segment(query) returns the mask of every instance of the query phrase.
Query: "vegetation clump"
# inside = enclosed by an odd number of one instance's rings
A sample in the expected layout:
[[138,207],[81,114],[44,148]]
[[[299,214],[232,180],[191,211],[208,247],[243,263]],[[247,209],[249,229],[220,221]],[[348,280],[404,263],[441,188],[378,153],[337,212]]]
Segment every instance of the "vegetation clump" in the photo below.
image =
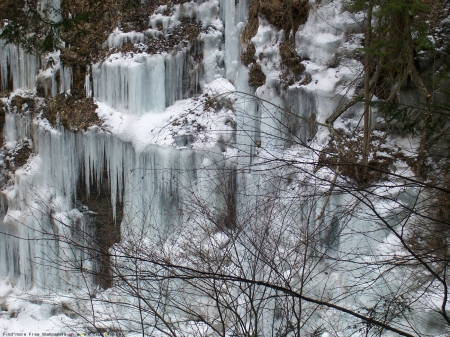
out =
[[294,84],[296,79],[304,72],[306,68],[301,62],[302,61],[300,57],[297,53],[295,49],[295,42],[290,40],[280,43],[279,48],[281,59],[281,63],[283,70],[280,76],[280,81],[281,85],[285,87]]
[[257,87],[264,85],[266,81],[266,76],[262,70],[260,65],[255,63],[254,63],[251,68],[249,74],[249,78],[248,83],[250,86]]
[[11,100],[11,106],[15,112],[21,112],[25,109],[27,109],[31,111],[34,111],[36,103],[35,102],[33,98],[19,95],[15,95]]
[[256,61],[256,57],[255,56],[256,52],[256,48],[252,43],[248,43],[245,50],[241,55],[241,60],[243,64],[250,67],[248,84],[254,87],[258,87],[266,83],[266,77],[260,66]]
[[306,0],[251,0],[249,7],[248,22],[243,32],[242,36],[243,42],[249,42],[252,37],[255,36],[259,25],[259,15],[262,15],[268,22],[279,30],[284,30],[287,36],[288,35],[294,36],[299,26],[305,23],[309,14],[309,2]]
[[255,47],[252,43],[248,43],[245,50],[241,55],[241,60],[244,65],[248,66],[256,62],[256,58],[255,56],[256,52],[256,48]]
[[[168,32],[163,32],[161,27],[160,35],[146,37],[144,43],[134,44],[128,42],[119,48],[105,49],[103,51],[104,56],[111,53],[120,52],[142,53],[144,52],[150,54],[158,54],[175,50],[178,48],[183,48],[195,43],[201,31],[201,23],[194,19],[186,18],[182,18],[180,26],[173,29]],[[202,57],[199,58],[201,61]]]
[[295,44],[290,41],[287,41],[280,43],[279,48],[281,58],[281,62],[284,67],[295,75],[299,75],[305,71],[305,66],[301,63],[302,59],[298,55],[295,49]]
[[94,102],[92,98],[76,98],[72,96],[67,96],[63,94],[59,94],[48,103],[48,108],[44,112],[44,117],[54,126],[61,124],[67,129],[73,131],[86,130],[90,127],[96,125],[100,126],[102,122],[101,121],[96,113],[97,106]]
[[392,150],[386,147],[384,138],[372,136],[372,147],[371,158],[368,163],[367,175],[365,172],[365,166],[362,161],[362,153],[361,148],[362,138],[360,135],[352,136],[343,134],[339,141],[331,139],[327,146],[322,150],[316,167],[316,171],[322,167],[329,167],[337,174],[350,179],[357,184],[358,188],[363,188],[369,186],[374,183],[388,180],[389,168],[395,160],[395,154],[391,154]]

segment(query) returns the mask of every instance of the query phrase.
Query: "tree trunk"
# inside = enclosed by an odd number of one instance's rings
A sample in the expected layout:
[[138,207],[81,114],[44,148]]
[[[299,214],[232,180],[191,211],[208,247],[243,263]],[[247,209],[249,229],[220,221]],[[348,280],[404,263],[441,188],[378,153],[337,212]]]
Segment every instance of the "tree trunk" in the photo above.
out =
[[369,51],[371,44],[372,16],[373,4],[373,0],[370,0],[368,4],[367,17],[367,23],[365,35],[365,64],[364,87],[364,133],[362,154],[363,174],[363,180],[367,179],[368,171],[368,160],[370,149],[370,138],[371,120],[370,101],[371,97],[370,90],[370,80],[371,58]]

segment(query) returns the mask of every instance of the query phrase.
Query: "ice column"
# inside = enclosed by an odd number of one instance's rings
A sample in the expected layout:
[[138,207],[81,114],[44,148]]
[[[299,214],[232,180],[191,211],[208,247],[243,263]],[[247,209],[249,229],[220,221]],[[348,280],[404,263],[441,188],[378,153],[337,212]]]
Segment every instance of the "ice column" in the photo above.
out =
[[[48,128],[48,125],[36,124],[29,117],[8,113],[6,117],[5,138],[11,146],[25,138],[33,138],[38,154],[29,159],[29,170],[16,169],[14,188],[5,195],[8,206],[2,208],[6,214],[3,220],[0,212],[0,257],[4,263],[0,268],[0,277],[9,277],[12,282],[22,288],[28,289],[34,286],[55,291],[65,291],[78,282],[77,272],[68,270],[84,259],[82,252],[68,245],[67,241],[78,239],[71,234],[78,229],[89,230],[82,214],[76,207],[77,187],[83,176],[88,192],[92,185],[101,183],[105,169],[107,170],[113,208],[119,203],[123,204],[123,237],[145,234],[152,238],[161,238],[170,233],[172,228],[186,222],[193,194],[204,200],[210,209],[220,209],[224,202],[222,192],[216,187],[221,186],[220,175],[225,166],[219,147],[210,151],[179,150],[173,147],[165,148],[150,144],[143,153],[136,153],[133,146],[98,128],[92,128],[86,132],[73,133],[62,128]],[[54,234],[65,240],[54,240]]]
[[[38,61],[37,56],[25,52],[23,49],[11,44],[6,44],[4,40],[0,40],[0,64],[1,86],[2,91],[10,89],[15,90],[20,88],[33,90],[35,88],[36,80],[36,76],[38,68]],[[10,87],[10,83],[12,84],[12,88]]]
[[234,82],[235,82],[238,69],[240,62],[240,47],[241,43],[240,39],[240,35],[242,31],[247,14],[247,0],[239,0],[237,7],[235,1],[221,0],[220,5],[225,26],[225,59],[226,77]]
[[165,92],[165,61],[163,55],[155,55],[151,56],[143,54],[132,58],[123,59],[121,56],[114,59],[111,56],[106,62],[94,64],[92,68],[94,96],[100,101],[104,102],[116,109],[138,115],[151,111],[158,112],[163,111],[166,105]]
[[70,67],[61,66],[60,71],[60,81],[61,79],[60,93],[65,93],[70,94],[71,90],[72,80],[72,68]]
[[90,66],[87,66],[85,81],[85,91],[87,99],[92,97],[92,87],[90,77]]

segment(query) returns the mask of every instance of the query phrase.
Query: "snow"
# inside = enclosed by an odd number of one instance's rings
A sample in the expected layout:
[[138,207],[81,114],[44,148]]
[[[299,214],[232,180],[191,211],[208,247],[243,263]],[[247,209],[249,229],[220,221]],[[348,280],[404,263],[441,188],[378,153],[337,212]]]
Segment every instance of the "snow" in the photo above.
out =
[[[340,45],[344,42],[345,34],[344,28],[350,27],[341,19],[346,18],[342,13],[341,3],[338,1],[328,3],[326,6],[316,6],[310,11],[308,20],[304,26],[297,31],[296,42],[296,48],[302,58],[307,59],[319,64],[328,65],[335,61],[335,55]],[[357,23],[353,22],[353,26]]]
[[204,86],[204,92],[208,94],[212,97],[214,98],[218,97],[225,98],[229,99],[234,102],[236,99],[234,95],[232,94],[236,89],[228,80],[221,78],[219,74],[218,76],[215,80],[208,84]]
[[122,47],[124,43],[130,43],[132,44],[143,43],[145,39],[145,34],[143,33],[133,31],[131,32],[123,32],[118,28],[116,28],[109,36],[107,40],[107,44],[109,48],[118,48]]

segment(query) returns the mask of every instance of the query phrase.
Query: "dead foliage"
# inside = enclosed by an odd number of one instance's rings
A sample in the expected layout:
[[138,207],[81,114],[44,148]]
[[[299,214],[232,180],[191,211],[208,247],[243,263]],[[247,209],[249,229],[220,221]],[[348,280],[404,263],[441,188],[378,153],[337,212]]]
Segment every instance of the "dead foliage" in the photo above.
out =
[[255,46],[251,43],[248,43],[245,50],[241,55],[241,60],[244,65],[248,66],[256,62],[256,50]]
[[295,75],[299,75],[305,71],[305,66],[301,63],[301,59],[298,55],[295,49],[295,43],[292,41],[285,41],[279,44],[279,48],[281,59],[281,64]]
[[279,30],[285,30],[286,35],[290,35],[292,31],[292,39],[300,25],[306,22],[309,12],[309,4],[308,0],[251,0],[249,7],[248,22],[242,34],[242,38],[244,42],[249,42],[252,37],[255,36],[259,25],[259,15],[262,15],[268,22]]
[[60,94],[48,102],[48,108],[44,110],[44,117],[54,126],[60,124],[70,131],[87,130],[90,126],[101,125],[101,121],[96,113],[97,106],[94,102],[92,98],[78,98],[71,96],[67,96],[63,94]]
[[257,87],[264,85],[266,81],[266,77],[259,64],[254,63],[251,68],[249,74],[249,78],[248,83],[250,86]]
[[308,72],[305,77],[300,84],[301,85],[307,85],[311,83],[312,79],[311,75]]
[[374,183],[387,180],[389,172],[389,166],[393,163],[395,159],[390,150],[382,145],[386,142],[382,138],[372,135],[371,142],[372,140],[371,154],[366,173],[364,165],[362,163],[362,136],[356,136],[352,137],[348,135],[343,135],[338,142],[332,138],[327,146],[322,150],[316,167],[316,171],[322,167],[328,167],[340,175],[348,178],[357,184],[359,188],[363,188],[369,186]]
[[207,92],[204,96],[205,97],[203,105],[205,111],[207,110],[214,111],[218,111],[224,108],[228,110],[234,110],[233,104],[231,102],[226,95],[221,97],[214,97],[210,96]]
[[280,82],[281,87],[285,89],[289,86],[294,84],[295,83],[295,79],[294,76],[287,71],[282,71],[279,76]]
[[12,110],[19,113],[26,109],[32,111],[34,111],[35,107],[35,102],[33,98],[19,95],[15,95],[11,100],[11,106]]
[[[427,262],[431,262],[440,268],[445,268],[450,259],[450,196],[448,192],[441,190],[425,190],[424,193],[428,193],[429,198],[423,202],[423,206],[418,210],[423,216],[417,216],[413,225],[412,230],[407,240],[408,245],[413,249],[415,253],[427,259]],[[448,191],[450,190],[450,175],[447,168],[429,176],[430,185],[438,186]]]
[[283,89],[295,83],[295,81],[299,79],[299,75],[300,75],[306,70],[305,66],[301,63],[301,59],[298,55],[295,49],[295,43],[291,40],[280,43],[279,48],[281,59],[281,65],[283,69],[280,75],[280,84]]

